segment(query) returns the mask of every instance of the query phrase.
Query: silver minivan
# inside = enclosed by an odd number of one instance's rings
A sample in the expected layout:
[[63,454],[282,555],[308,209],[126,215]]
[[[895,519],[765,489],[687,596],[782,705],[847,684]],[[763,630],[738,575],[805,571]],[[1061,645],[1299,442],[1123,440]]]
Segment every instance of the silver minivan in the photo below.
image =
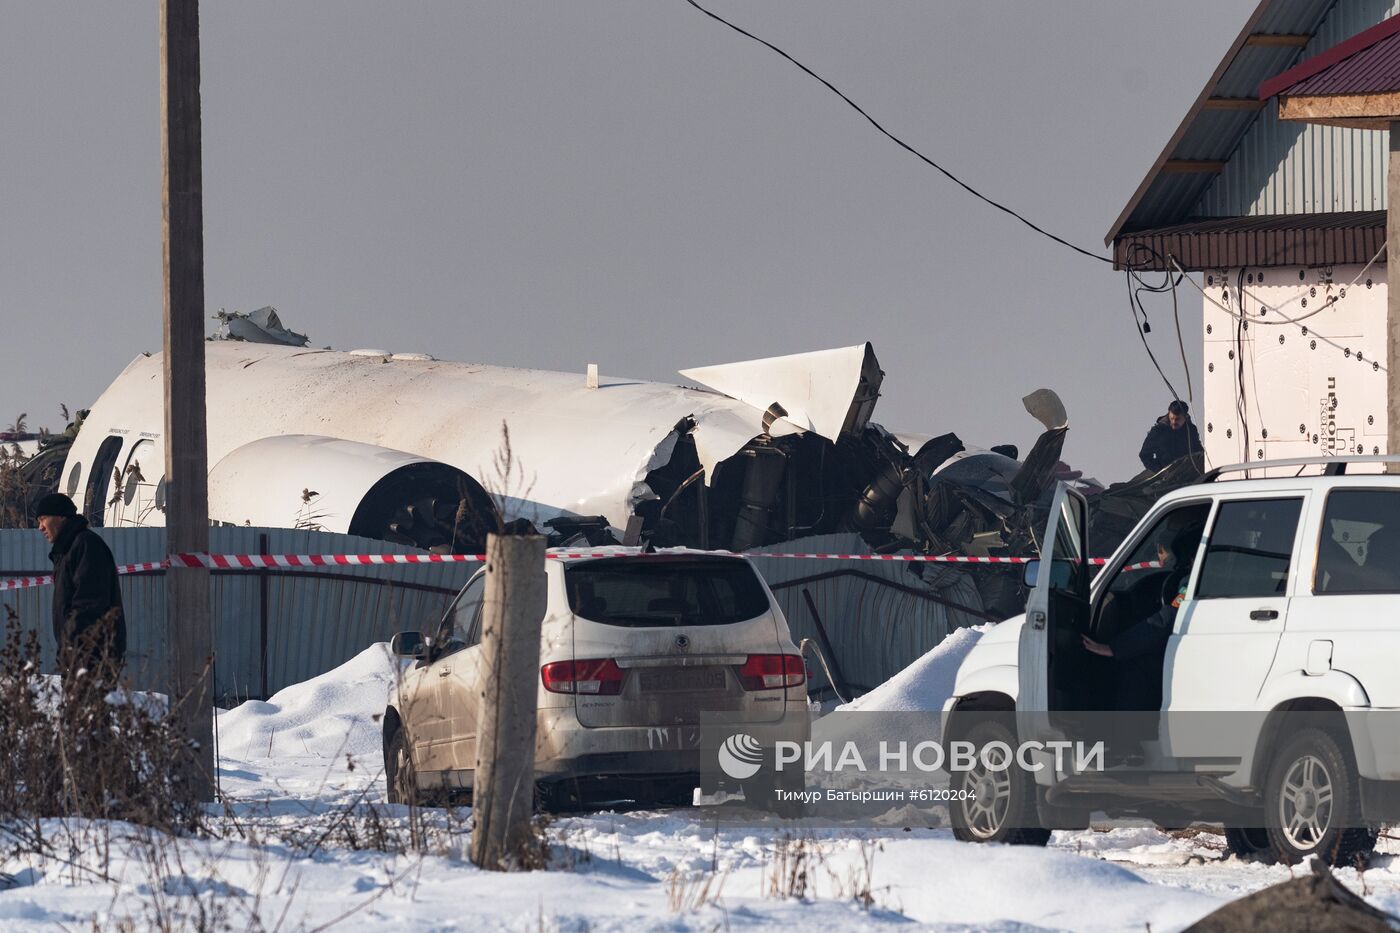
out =
[[[647,553],[635,548],[609,548],[583,556],[554,551],[546,562],[547,608],[543,622],[538,690],[536,776],[542,804],[549,809],[568,809],[602,801],[629,800],[644,804],[690,804],[700,773],[701,713],[720,713],[729,721],[764,723],[766,732],[805,742],[809,732],[805,668],[782,611],[747,558],[680,549]],[[483,569],[465,585],[433,633],[404,632],[394,637],[393,651],[414,661],[406,668],[383,722],[385,766],[391,802],[469,800],[476,766],[480,699]]]

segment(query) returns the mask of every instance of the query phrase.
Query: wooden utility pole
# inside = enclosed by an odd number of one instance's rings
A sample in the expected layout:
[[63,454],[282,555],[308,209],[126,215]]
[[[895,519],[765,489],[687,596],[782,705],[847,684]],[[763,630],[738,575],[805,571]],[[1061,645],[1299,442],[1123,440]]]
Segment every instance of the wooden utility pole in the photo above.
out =
[[[169,553],[205,553],[208,549],[208,485],[205,384],[200,75],[198,0],[160,0],[161,100],[161,135],[163,170],[164,361],[164,420],[167,546]],[[212,665],[208,570],[171,566],[166,574],[167,616],[166,633],[170,663],[169,689],[173,708],[192,743],[190,759],[176,764],[193,783],[200,800],[213,800]]]
[[538,850],[532,832],[537,707],[541,678],[539,666],[541,627],[546,608],[545,541],[540,535],[489,535],[481,649],[483,695],[480,713],[473,799],[474,826],[469,856],[475,865],[490,870],[519,870],[538,867],[529,863]]

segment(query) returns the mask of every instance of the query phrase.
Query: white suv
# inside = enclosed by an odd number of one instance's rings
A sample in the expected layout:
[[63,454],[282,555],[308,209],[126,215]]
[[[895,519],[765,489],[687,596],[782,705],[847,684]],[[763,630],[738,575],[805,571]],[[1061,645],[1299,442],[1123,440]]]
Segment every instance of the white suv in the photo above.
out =
[[[1365,857],[1374,845],[1377,825],[1400,814],[1400,474],[1356,475],[1355,464],[1400,463],[1396,456],[1330,458],[1322,475],[1301,476],[1319,461],[1275,461],[1224,468],[1159,500],[1093,579],[1085,538],[1086,501],[1064,484],[1057,489],[1039,561],[1027,567],[1027,614],[1004,622],[981,640],[961,665],[946,711],[950,734],[979,744],[1073,739],[1091,723],[1145,709],[1151,727],[1091,772],[1070,762],[987,773],[985,767],[957,777],[968,796],[951,807],[956,836],[965,840],[1044,844],[1051,828],[1085,827],[1091,810],[1116,815],[1148,815],[1165,824],[1207,819],[1226,824],[1228,845],[1237,853],[1273,854],[1293,863],[1315,854],[1336,864]],[[1143,642],[1145,619],[1161,633],[1156,652],[1127,648]],[[1248,471],[1287,478],[1216,480]]]
[[[612,548],[584,558],[554,551],[546,562],[547,608],[543,622],[538,690],[536,777],[546,807],[566,810],[591,801],[627,799],[648,803],[689,803],[700,776],[701,713],[723,713],[726,719],[764,724],[764,730],[801,742],[809,736],[805,666],[772,593],[747,559],[678,549],[646,554],[635,548]],[[480,650],[485,569],[467,583],[429,639],[411,631],[394,636],[393,651],[416,661],[404,674],[383,722],[385,765],[390,801],[407,803],[457,797],[469,800],[476,767],[481,688]]]

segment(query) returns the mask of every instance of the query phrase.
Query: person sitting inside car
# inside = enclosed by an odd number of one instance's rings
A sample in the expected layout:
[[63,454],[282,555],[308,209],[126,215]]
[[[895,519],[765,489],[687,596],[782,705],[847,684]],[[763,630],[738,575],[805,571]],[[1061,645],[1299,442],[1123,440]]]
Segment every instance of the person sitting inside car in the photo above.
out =
[[1192,565],[1204,530],[1203,524],[1192,523],[1174,535],[1167,554],[1161,554],[1165,568],[1169,571],[1162,584],[1162,607],[1146,618],[1128,628],[1106,643],[1082,635],[1083,646],[1088,652],[1115,660],[1115,708],[1121,710],[1160,710],[1163,666],[1167,642],[1173,630],[1176,614],[1184,599]]

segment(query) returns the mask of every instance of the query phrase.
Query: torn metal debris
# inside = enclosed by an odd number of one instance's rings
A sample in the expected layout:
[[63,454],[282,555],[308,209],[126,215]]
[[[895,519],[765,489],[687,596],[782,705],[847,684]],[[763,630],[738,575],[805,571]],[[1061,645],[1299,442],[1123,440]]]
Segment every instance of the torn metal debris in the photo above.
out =
[[249,313],[232,312],[222,309],[213,316],[221,324],[212,339],[242,341],[256,343],[303,347],[308,345],[308,336],[291,331],[283,326],[275,308],[266,306]]
[[[870,344],[681,371],[699,387],[441,361],[419,354],[320,350],[218,339],[206,345],[211,518],[220,523],[315,528],[443,551],[477,551],[486,533],[509,523],[530,523],[548,535],[551,545],[634,543],[743,551],[816,535],[857,534],[874,551],[1033,557],[1055,479],[1075,480],[1103,506],[1092,527],[1094,551],[1105,554],[1156,496],[1195,477],[1184,469],[1103,491],[1059,461],[1070,420],[1057,395],[1041,388],[1022,401],[1044,429],[1023,460],[1012,445],[974,450],[953,433],[930,436],[892,432],[871,420],[884,376]],[[163,406],[159,354],[135,359],[99,399],[54,481],[95,524],[163,525]],[[988,570],[977,575],[981,604],[988,613],[1013,614],[1020,605],[1019,575]],[[264,335],[288,334],[270,307],[250,315],[220,315],[231,336],[255,325]],[[123,495],[111,495],[112,476],[127,478]]]

